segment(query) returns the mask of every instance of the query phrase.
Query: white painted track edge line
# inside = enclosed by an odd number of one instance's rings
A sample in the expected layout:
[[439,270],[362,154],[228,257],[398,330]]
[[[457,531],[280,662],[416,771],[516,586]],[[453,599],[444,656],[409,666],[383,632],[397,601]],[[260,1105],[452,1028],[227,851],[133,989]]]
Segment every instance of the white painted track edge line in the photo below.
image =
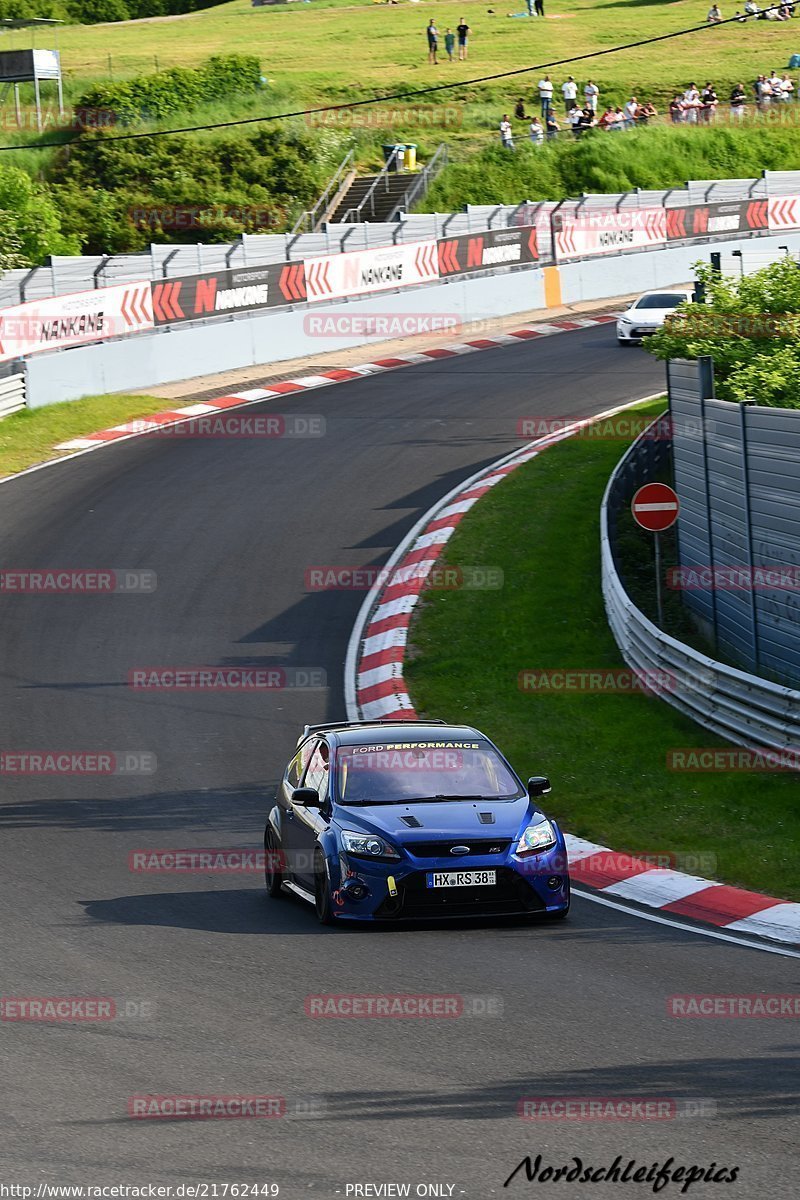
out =
[[754,949],[787,957],[800,959],[800,952],[786,949],[780,946],[759,942],[751,941],[742,937],[724,933],[718,930],[687,924],[649,912],[644,912],[617,901],[612,900],[595,893],[573,887],[571,889],[573,895],[648,921],[677,929],[681,931],[721,940],[742,947]]

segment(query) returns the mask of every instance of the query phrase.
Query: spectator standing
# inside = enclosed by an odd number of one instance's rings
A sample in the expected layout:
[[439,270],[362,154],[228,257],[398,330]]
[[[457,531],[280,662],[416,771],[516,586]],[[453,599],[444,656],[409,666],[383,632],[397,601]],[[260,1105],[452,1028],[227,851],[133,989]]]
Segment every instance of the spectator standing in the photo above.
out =
[[694,82],[693,81],[685,92],[683,97],[684,113],[684,119],[689,123],[697,123],[698,115],[698,110],[701,106],[700,94]]
[[468,58],[468,41],[471,30],[463,16],[456,30],[458,38],[458,60],[463,61]]
[[737,83],[731,91],[730,100],[731,117],[737,120],[741,120],[744,116],[746,101],[746,94],[742,83]]
[[700,111],[700,117],[703,123],[711,123],[714,119],[718,102],[718,96],[713,85],[710,81],[705,84],[702,95],[702,108]]
[[506,149],[513,151],[515,148],[513,140],[513,134],[512,127],[507,114],[504,114],[501,122],[499,128],[502,146]]
[[762,111],[768,110],[770,106],[772,97],[772,89],[770,84],[765,75],[760,75],[757,80],[755,85],[756,99],[758,108]]
[[438,30],[432,17],[426,29],[428,45],[428,62],[434,64],[438,63],[437,55],[438,47]]
[[567,115],[567,118],[571,128],[574,137],[579,137],[582,131],[580,128],[580,123],[582,115],[582,110],[575,105]]
[[637,120],[640,125],[647,124],[647,122],[658,115],[657,110],[651,101],[646,101],[644,105],[640,105],[637,116]]
[[592,109],[593,113],[596,113],[598,105],[599,89],[593,81],[589,80],[584,89],[584,94],[586,105]]
[[629,130],[635,127],[639,109],[637,98],[632,96],[624,107],[625,128]]
[[529,134],[531,142],[535,145],[540,145],[544,143],[545,132],[543,127],[540,122],[539,118],[532,116],[529,128]]
[[793,82],[787,75],[784,75],[781,80],[782,92],[782,102],[790,102],[794,99],[795,91]]
[[772,92],[772,98],[774,102],[782,102],[783,96],[782,80],[773,68],[773,70],[769,78],[769,82]]
[[546,138],[549,140],[556,139],[560,131],[560,127],[553,111],[549,108],[545,117]]
[[544,18],[545,14],[544,7],[544,0],[535,0],[535,7],[536,15]]
[[588,129],[592,128],[595,124],[595,115],[593,110],[587,105],[581,112],[578,124],[580,133],[584,132]]
[[543,79],[539,81],[538,90],[541,108],[541,116],[546,119],[552,107],[553,86],[548,74]]
[[455,44],[455,36],[448,27],[445,32],[445,49],[448,57],[448,61],[453,62],[453,55]]
[[680,95],[676,94],[669,106],[670,119],[673,124],[683,123],[685,114],[684,102]]
[[707,23],[720,23],[723,19],[721,11],[718,5],[714,3],[709,10],[707,16]]
[[568,116],[572,109],[576,104],[577,100],[577,85],[571,75],[561,88],[565,105],[565,111]]

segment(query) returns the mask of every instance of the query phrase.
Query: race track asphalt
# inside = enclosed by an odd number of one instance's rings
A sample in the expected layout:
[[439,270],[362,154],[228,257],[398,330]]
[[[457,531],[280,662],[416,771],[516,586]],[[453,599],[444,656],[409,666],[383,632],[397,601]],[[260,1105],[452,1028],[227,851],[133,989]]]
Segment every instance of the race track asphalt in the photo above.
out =
[[[672,1018],[666,1010],[670,994],[797,992],[798,961],[650,923],[578,898],[565,926],[541,928],[497,924],[404,930],[322,929],[300,900],[266,901],[258,875],[133,874],[128,855],[139,848],[260,846],[269,795],[304,723],[343,716],[342,673],[347,641],[363,592],[306,592],[303,573],[311,566],[380,564],[423,511],[467,475],[519,445],[519,417],[588,415],[661,388],[664,369],[640,350],[619,350],[610,329],[599,327],[358,380],[259,406],[258,412],[324,416],[325,437],[287,439],[137,439],[27,475],[0,487],[3,568],[135,568],[155,570],[159,587],[149,595],[0,597],[2,742],[7,749],[148,750],[158,757],[156,774],[136,777],[5,777],[0,812],[0,954],[3,996],[114,996],[132,1015],[105,1023],[0,1022],[0,1182],[21,1184],[278,1183],[281,1197],[357,1195],[348,1185],[397,1182],[452,1185],[452,1196],[651,1196],[652,1183],[504,1182],[526,1153],[557,1167],[573,1158],[599,1169],[616,1158],[740,1169],[736,1183],[695,1183],[690,1196],[789,1198],[798,1189],[796,1021]],[[136,666],[205,664],[323,669],[327,688],[238,694],[133,691],[126,680]],[[310,1019],[303,1008],[308,994],[351,993],[460,993],[495,998],[502,1015],[444,1020]],[[654,1098],[704,1102],[701,1115],[658,1120],[524,1122],[516,1114],[522,1096]],[[284,1095],[289,1116],[272,1120],[130,1120],[127,1105],[132,1094]],[[681,1195],[679,1181],[658,1194]]]

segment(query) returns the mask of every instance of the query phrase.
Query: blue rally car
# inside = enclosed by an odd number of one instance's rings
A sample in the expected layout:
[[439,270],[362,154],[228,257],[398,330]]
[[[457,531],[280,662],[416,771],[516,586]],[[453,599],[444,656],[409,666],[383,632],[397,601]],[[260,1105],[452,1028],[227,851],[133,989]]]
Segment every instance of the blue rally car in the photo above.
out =
[[306,727],[280,784],[265,829],[265,870],[267,894],[275,898],[287,890],[314,904],[321,923],[505,916],[564,918],[569,910],[570,890],[565,842],[558,825],[539,809],[539,799],[551,790],[547,777],[533,776],[525,786],[492,742],[472,727],[414,720],[334,723]]

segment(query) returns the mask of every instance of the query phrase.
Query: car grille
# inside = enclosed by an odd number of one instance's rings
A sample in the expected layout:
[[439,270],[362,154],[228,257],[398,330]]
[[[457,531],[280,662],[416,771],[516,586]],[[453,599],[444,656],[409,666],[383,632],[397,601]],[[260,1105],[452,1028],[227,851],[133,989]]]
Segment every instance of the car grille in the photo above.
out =
[[459,889],[427,889],[425,872],[416,872],[398,881],[398,896],[386,898],[373,915],[378,919],[407,919],[452,918],[474,916],[509,916],[529,914],[543,911],[545,906],[540,897],[523,878],[510,868],[498,868],[497,883],[493,886]]
[[[445,841],[405,842],[405,849],[413,856],[419,858],[427,858],[450,857],[451,848],[457,846],[467,846],[469,855],[484,855],[503,854],[507,852],[511,844],[510,839],[474,839],[468,838],[458,839],[452,838]],[[452,858],[467,857],[459,855]]]

